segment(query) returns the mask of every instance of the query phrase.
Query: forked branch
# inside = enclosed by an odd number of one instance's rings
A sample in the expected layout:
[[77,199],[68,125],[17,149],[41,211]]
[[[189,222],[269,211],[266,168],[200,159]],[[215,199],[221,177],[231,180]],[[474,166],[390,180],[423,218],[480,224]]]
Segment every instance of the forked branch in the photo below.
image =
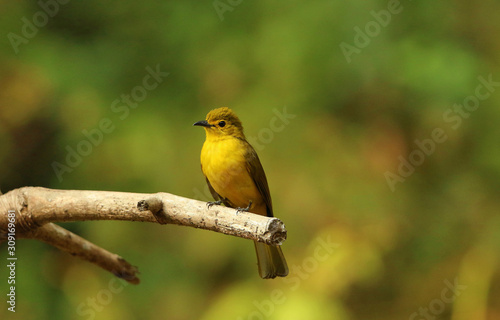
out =
[[207,203],[166,193],[147,194],[120,192],[96,191],[59,190],[36,187],[23,187],[0,196],[0,243],[9,237],[9,211],[11,218],[15,212],[15,238],[30,238],[40,240],[95,264],[132,283],[139,283],[137,276],[137,269],[119,256],[99,247],[53,223],[95,220],[119,220],[149,222],[163,224],[174,224],[204,229],[275,245],[281,244],[286,238],[286,230],[282,220],[244,212],[237,213],[235,209],[219,206],[208,208]]

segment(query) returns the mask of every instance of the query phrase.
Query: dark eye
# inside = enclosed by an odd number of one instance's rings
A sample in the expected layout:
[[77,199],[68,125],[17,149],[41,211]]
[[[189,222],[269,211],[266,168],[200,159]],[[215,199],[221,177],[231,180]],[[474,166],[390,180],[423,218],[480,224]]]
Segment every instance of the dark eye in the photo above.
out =
[[225,121],[221,121],[217,124],[221,127],[224,127],[226,125]]

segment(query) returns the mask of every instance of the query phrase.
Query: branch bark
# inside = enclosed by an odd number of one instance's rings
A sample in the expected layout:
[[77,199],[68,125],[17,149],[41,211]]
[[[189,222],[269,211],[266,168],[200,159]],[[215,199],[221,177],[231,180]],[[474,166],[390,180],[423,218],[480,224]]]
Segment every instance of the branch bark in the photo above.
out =
[[9,221],[8,212],[15,212],[15,237],[36,239],[45,242],[71,254],[93,263],[132,283],[139,283],[137,268],[133,266],[119,256],[103,249],[55,224],[59,222],[98,220],[119,220],[149,222],[163,224],[174,224],[204,229],[279,246],[286,238],[286,228],[280,219],[243,212],[238,212],[234,209],[221,206],[213,206],[208,209],[207,203],[166,193],[146,194],[122,192],[63,190],[59,190],[36,187],[23,187],[0,196],[0,243],[9,237]]

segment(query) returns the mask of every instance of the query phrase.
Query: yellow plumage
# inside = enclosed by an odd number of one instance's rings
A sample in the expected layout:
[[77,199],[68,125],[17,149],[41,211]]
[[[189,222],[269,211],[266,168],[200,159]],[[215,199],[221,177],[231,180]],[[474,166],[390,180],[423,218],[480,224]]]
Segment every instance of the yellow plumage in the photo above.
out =
[[[263,215],[273,216],[271,199],[266,177],[258,156],[252,146],[246,141],[241,122],[235,114],[228,108],[217,108],[208,113],[206,120],[200,121],[194,124],[205,128],[206,134],[206,139],[201,152],[201,166],[211,192],[216,201],[221,201],[227,206],[235,208],[249,208],[250,212]],[[255,246],[258,260],[259,273],[262,278],[274,278],[278,276],[287,276],[288,268],[280,246],[271,246],[261,243],[255,242]]]

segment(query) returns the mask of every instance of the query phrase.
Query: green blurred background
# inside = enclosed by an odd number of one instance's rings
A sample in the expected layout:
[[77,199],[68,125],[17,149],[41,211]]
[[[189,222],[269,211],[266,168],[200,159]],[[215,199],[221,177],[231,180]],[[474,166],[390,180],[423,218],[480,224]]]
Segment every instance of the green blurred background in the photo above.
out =
[[[25,240],[17,242],[17,313],[8,312],[6,302],[0,302],[0,319],[453,319],[500,319],[500,197],[500,116],[498,84],[479,91],[488,98],[473,100],[482,79],[500,81],[500,2],[492,0],[473,2],[464,0],[426,1],[325,1],[304,2],[227,1],[91,1],[41,2],[49,14],[35,1],[1,1],[0,82],[0,188],[5,192],[25,185],[62,189],[105,190],[152,193],[161,191],[209,201],[198,160],[205,133],[192,125],[213,108],[230,105],[244,123],[247,136],[253,136],[270,184],[275,214],[285,222],[289,236],[283,247],[292,271],[287,279],[260,280],[252,242],[192,228],[125,222],[64,223],[67,228],[139,266],[141,285],[125,285],[109,273],[40,242]],[[419,148],[414,140],[427,141],[437,127],[448,137],[421,160],[412,173],[389,186],[387,172],[397,174],[402,162]],[[94,132],[105,118],[114,128],[89,150],[85,132]],[[68,149],[79,149],[87,154],[59,178],[53,163],[67,165]],[[153,90],[142,89],[147,67],[169,73]],[[475,111],[453,114],[457,122],[445,121],[455,105],[480,101]],[[7,269],[0,267],[0,300],[7,299]],[[136,104],[120,101],[123,95],[142,95]],[[346,59],[341,44],[354,50]],[[276,115],[285,112],[291,115],[283,121]],[[6,258],[7,248],[3,243],[0,256]]]

